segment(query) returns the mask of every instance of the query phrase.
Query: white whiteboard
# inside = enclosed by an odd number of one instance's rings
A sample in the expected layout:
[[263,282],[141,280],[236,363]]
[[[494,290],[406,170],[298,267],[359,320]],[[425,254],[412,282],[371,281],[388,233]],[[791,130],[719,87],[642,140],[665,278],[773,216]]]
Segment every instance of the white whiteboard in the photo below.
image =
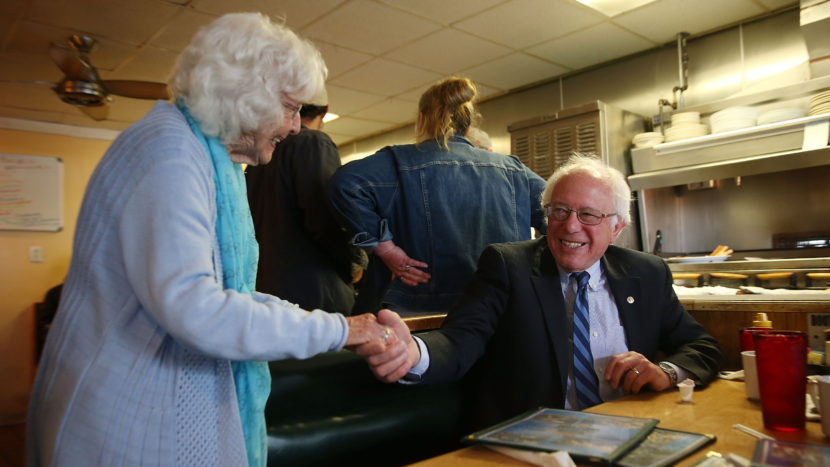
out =
[[63,165],[61,159],[54,157],[30,156],[0,153],[0,230],[18,230],[61,231],[63,224],[63,205],[62,201],[63,185]]

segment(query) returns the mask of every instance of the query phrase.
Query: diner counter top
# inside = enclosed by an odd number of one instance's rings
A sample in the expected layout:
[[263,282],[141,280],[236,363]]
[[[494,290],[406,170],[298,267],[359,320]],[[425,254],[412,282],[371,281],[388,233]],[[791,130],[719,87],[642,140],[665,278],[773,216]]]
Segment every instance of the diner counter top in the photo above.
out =
[[[737,311],[754,313],[759,312],[775,313],[786,312],[813,313],[830,313],[830,293],[805,294],[781,296],[777,295],[730,295],[716,296],[712,295],[700,296],[679,296],[680,303],[690,312],[701,311]],[[446,314],[442,313],[408,316],[403,318],[412,332],[422,331],[439,328]],[[744,324],[735,327],[735,332]]]
[[[760,402],[751,401],[746,398],[743,382],[716,380],[705,389],[696,390],[691,403],[682,403],[678,389],[659,393],[649,392],[628,396],[587,409],[588,412],[635,417],[654,418],[660,420],[658,427],[711,434],[717,437],[715,442],[704,447],[679,462],[678,466],[689,466],[700,460],[710,449],[724,455],[732,453],[748,459],[752,458],[757,439],[732,427],[738,423],[779,440],[830,446],[830,440],[823,435],[820,422],[807,420],[805,430],[800,432],[782,432],[765,429],[763,423]],[[440,466],[484,466],[529,465],[523,462],[512,458],[479,445],[473,445],[414,464],[419,467]]]

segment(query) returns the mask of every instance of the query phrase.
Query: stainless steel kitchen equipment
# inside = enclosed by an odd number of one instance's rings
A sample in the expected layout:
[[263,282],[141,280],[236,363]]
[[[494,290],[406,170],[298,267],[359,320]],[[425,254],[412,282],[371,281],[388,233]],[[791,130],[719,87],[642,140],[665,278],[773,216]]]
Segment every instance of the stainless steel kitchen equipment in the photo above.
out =
[[[544,178],[548,178],[556,168],[568,159],[573,152],[590,153],[595,155],[607,165],[616,168],[628,176],[631,172],[629,149],[633,136],[644,131],[647,118],[600,101],[558,111],[554,113],[517,122],[507,126],[511,136],[511,153],[515,155],[526,165]],[[620,245],[639,250],[642,246],[638,229],[637,205],[632,205],[632,224],[625,229],[615,243]]]
[[[631,151],[633,172],[628,181],[637,194],[640,216],[640,230],[644,245],[651,245],[658,229],[661,233],[663,256],[706,254],[719,244],[729,245],[736,253],[730,260],[739,260],[745,257],[778,258],[798,258],[830,256],[830,250],[821,247],[830,245],[830,151],[827,134],[830,114],[822,114],[683,140]],[[706,105],[682,109],[707,115],[722,108],[739,105],[754,105],[761,109],[777,106],[804,106],[811,96],[830,88],[830,76],[783,88]],[[791,238],[789,246],[777,240]]]

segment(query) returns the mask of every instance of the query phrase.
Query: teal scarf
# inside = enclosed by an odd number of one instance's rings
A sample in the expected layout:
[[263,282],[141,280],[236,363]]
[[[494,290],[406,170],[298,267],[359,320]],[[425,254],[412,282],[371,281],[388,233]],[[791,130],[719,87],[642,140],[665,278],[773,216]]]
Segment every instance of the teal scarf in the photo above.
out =
[[[217,211],[216,231],[221,256],[223,275],[223,287],[250,294],[254,291],[258,259],[258,245],[255,238],[253,223],[247,201],[246,185],[241,165],[232,162],[226,149],[216,137],[206,137],[183,103],[179,101],[176,105],[184,115],[193,133],[210,155],[214,169]],[[250,466],[265,467],[267,459],[267,443],[264,410],[271,388],[271,379],[267,362],[241,361],[232,363],[242,427]]]

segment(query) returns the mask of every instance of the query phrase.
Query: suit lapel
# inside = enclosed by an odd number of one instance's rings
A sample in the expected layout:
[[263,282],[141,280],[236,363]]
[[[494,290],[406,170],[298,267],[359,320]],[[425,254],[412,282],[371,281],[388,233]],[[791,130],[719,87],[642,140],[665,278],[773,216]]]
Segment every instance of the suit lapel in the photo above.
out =
[[569,327],[557,266],[543,238],[536,250],[533,265],[533,272],[530,278],[539,304],[548,337],[554,348],[556,360],[559,370],[560,382],[564,392],[566,385],[570,354],[570,350],[568,334]]

